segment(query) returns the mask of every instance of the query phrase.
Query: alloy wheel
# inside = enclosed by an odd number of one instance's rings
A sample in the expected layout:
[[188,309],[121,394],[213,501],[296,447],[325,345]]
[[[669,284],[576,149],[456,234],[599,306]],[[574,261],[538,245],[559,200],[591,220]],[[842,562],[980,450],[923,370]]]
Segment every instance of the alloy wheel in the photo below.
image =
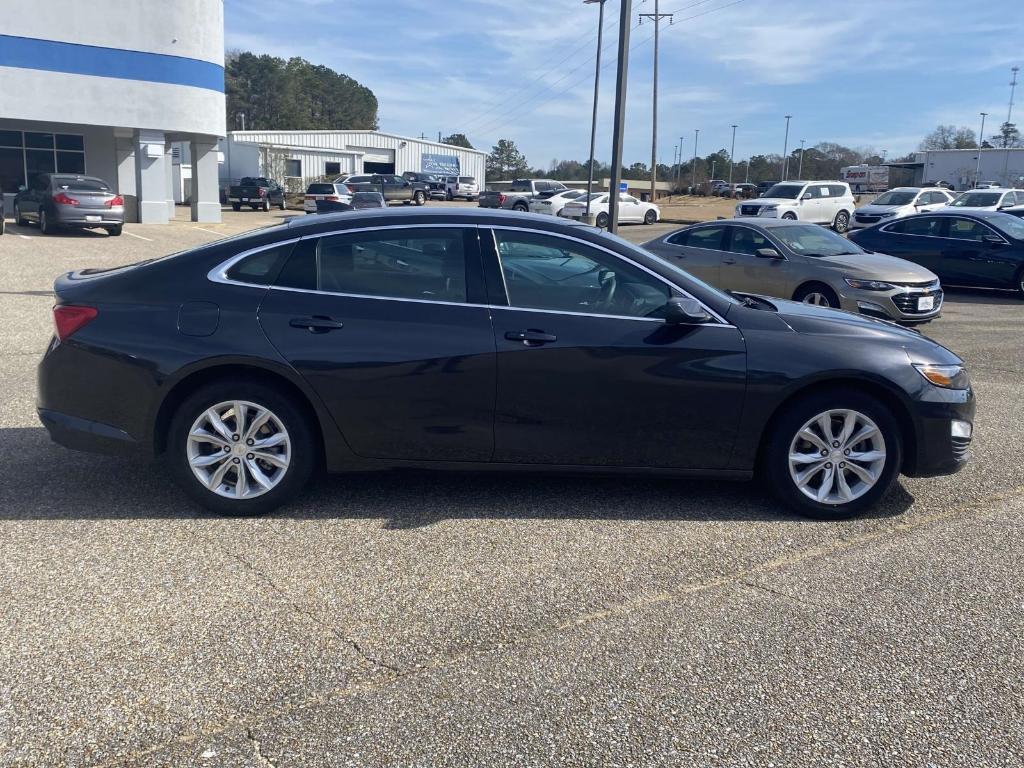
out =
[[286,477],[291,461],[291,441],[282,421],[270,410],[254,402],[233,400],[219,403],[208,408],[196,419],[189,431],[186,448],[188,462],[197,480],[211,492],[230,499],[245,499],[259,496],[275,488]]
[[804,296],[802,300],[803,303],[819,306],[832,307],[831,303],[828,297],[823,293],[816,291],[812,291]]
[[869,417],[858,411],[847,409],[837,409],[823,412],[808,420],[797,432],[790,444],[788,461],[790,477],[800,492],[815,502],[830,505],[843,505],[860,498],[877,484],[883,473],[886,461],[886,445],[881,430]]

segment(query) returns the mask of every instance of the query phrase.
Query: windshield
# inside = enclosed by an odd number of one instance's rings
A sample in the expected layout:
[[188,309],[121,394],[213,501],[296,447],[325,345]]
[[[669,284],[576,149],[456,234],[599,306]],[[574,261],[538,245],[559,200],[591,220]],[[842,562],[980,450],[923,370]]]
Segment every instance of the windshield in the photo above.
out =
[[986,221],[996,227],[1004,233],[1012,238],[1019,240],[1024,240],[1024,220],[1008,214],[999,214],[990,218],[986,218]]
[[969,192],[961,194],[949,205],[955,207],[984,207],[997,205],[1000,199],[1002,193],[980,192]]
[[780,240],[795,253],[805,256],[816,257],[823,257],[847,254],[860,254],[866,252],[854,243],[838,235],[831,231],[815,225],[801,224],[795,224],[771,228],[771,234]]
[[883,205],[898,206],[907,205],[913,202],[917,194],[917,191],[908,191],[892,190],[881,195],[872,202],[873,205]]
[[776,184],[767,191],[764,196],[766,198],[774,198],[797,199],[804,185],[793,184]]

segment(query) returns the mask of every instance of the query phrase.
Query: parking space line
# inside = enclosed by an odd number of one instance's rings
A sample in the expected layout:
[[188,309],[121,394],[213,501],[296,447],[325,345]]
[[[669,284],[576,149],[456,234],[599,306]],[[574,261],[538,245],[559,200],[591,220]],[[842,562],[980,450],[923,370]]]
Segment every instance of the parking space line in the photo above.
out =
[[135,238],[149,242],[153,242],[153,240],[149,238],[126,231],[124,231],[124,234],[128,235]]
[[201,227],[197,226],[192,228],[198,230],[205,232],[215,235],[223,237],[224,233],[211,230]]
[[32,239],[30,236],[19,234],[20,239],[24,239],[28,240]]

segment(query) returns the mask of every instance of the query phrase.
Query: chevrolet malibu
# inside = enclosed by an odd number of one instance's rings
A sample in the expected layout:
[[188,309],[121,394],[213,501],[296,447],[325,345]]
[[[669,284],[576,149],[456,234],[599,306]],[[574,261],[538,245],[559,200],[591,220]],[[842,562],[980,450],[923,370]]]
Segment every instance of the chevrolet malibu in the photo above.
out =
[[75,271],[56,280],[55,327],[38,372],[38,414],[54,440],[70,448],[160,457],[187,493],[214,511],[229,514],[264,514],[296,497],[319,465],[333,471],[397,468],[592,472],[743,479],[760,476],[788,506],[810,517],[839,518],[868,510],[884,497],[900,474],[924,476],[957,472],[968,459],[975,405],[967,372],[957,355],[911,330],[827,308],[720,292],[648,252],[594,228],[546,216],[471,209],[381,210],[308,217],[129,267]]

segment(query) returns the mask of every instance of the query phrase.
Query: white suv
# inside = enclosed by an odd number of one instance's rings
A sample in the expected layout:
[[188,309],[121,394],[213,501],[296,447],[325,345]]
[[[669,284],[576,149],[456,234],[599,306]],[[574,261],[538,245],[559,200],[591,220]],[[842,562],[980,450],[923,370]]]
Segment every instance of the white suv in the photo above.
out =
[[474,177],[468,176],[449,176],[445,178],[446,192],[446,196],[449,201],[458,198],[463,198],[469,201],[475,201],[479,195],[479,187]]
[[811,182],[794,181],[775,184],[760,198],[736,204],[734,218],[760,217],[790,219],[822,224],[830,226],[837,232],[845,232],[849,227],[852,213],[857,204],[848,183],[835,181],[825,182]]

